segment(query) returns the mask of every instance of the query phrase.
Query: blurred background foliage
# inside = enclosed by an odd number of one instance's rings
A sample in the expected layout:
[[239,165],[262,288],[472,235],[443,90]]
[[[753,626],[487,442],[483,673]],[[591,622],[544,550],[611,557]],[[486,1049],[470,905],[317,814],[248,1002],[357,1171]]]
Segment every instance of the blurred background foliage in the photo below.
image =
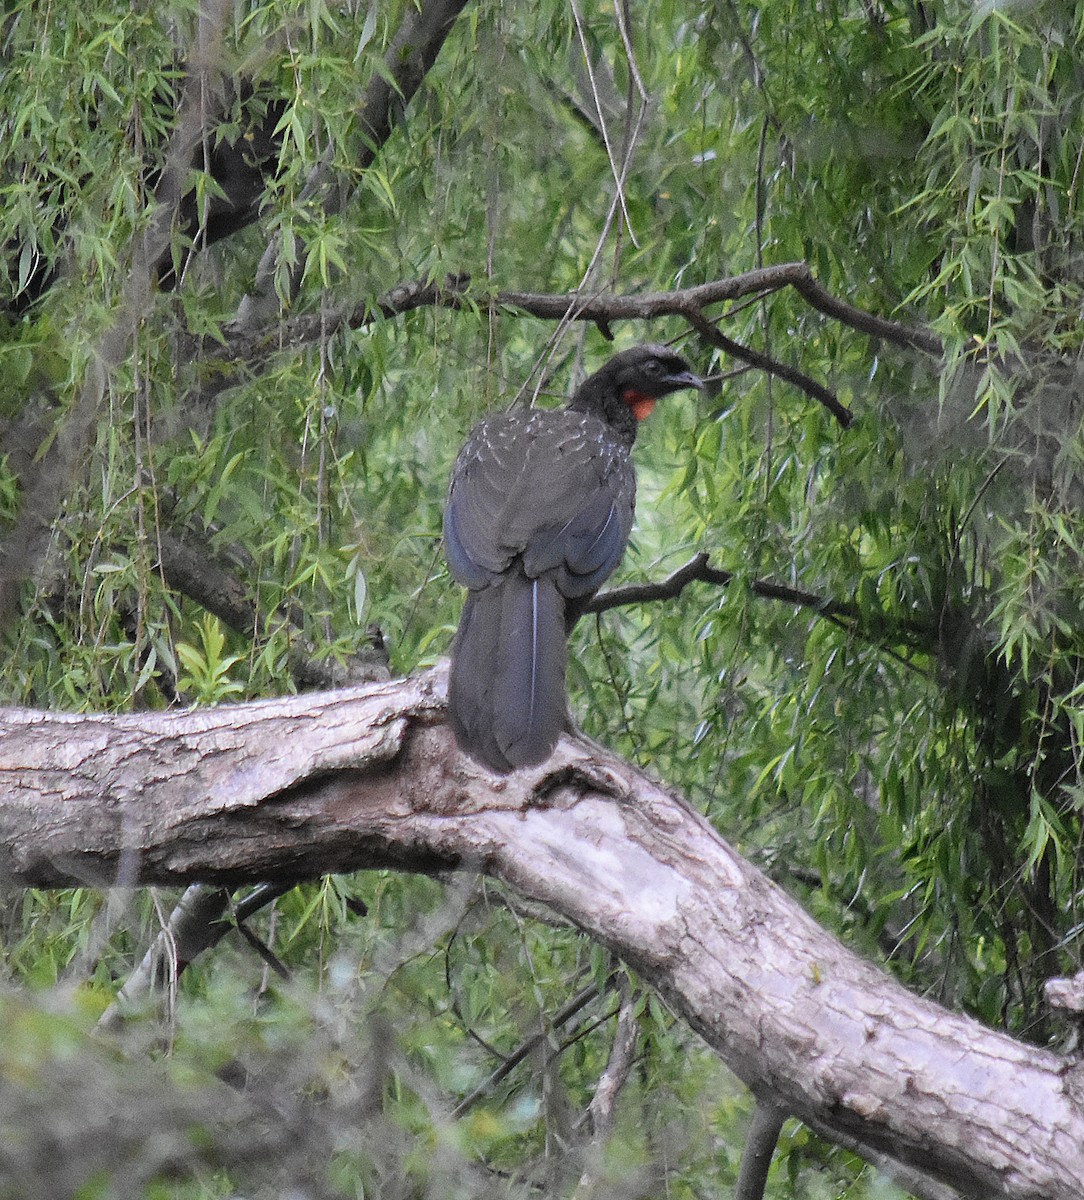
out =
[[[376,642],[404,674],[446,653],[461,602],[439,552],[440,512],[451,459],[473,420],[521,391],[558,399],[612,351],[599,328],[542,321],[489,301],[498,290],[659,292],[799,259],[833,295],[941,338],[942,360],[873,339],[780,290],[711,314],[725,334],[824,383],[856,414],[847,430],[799,389],[716,350],[678,318],[613,325],[616,341],[673,340],[714,386],[661,404],[640,439],[638,526],[619,582],[659,580],[701,550],[734,580],[582,621],[569,678],[584,729],[673,785],[825,923],[921,992],[1039,1044],[1062,1035],[1042,1005],[1042,980],[1080,968],[1084,605],[1080,372],[1084,7],[1048,0],[1024,3],[662,0],[621,8],[572,0],[467,3],[421,87],[370,167],[357,166],[368,134],[357,104],[413,6],[408,0],[235,0],[214,57],[231,82],[199,162],[236,137],[267,152],[251,224],[200,253],[177,228],[164,284],[127,331],[128,351],[108,376],[83,453],[43,518],[50,534],[6,621],[0,695],[7,705],[117,711],[278,695],[298,686],[297,646],[331,670]],[[93,1026],[163,925],[175,898],[158,893],[5,892],[1,914],[0,1166],[2,1197],[260,1196],[729,1195],[752,1101],[654,997],[635,991],[639,1040],[611,1139],[599,1153],[583,1113],[608,1056],[623,971],[573,931],[490,883],[363,874],[297,888],[249,923],[269,955],[234,934],[183,974],[166,1008],[96,1042]],[[197,35],[197,3],[7,0],[0,23],[0,420],[0,516],[14,535],[34,495],[27,481],[61,434],[122,302],[131,240],[145,228]],[[903,1197],[883,1176],[789,1124],[768,1185],[773,1198]],[[284,320],[313,313],[320,335],[277,353],[277,334],[239,366],[216,358],[271,236],[279,236]],[[250,628],[232,626],[163,564],[169,536],[238,582],[253,607]],[[341,316],[403,282],[470,275],[470,303],[349,324]],[[304,190],[317,163],[329,164],[349,199],[335,210]],[[838,610],[758,595],[758,580],[802,590]],[[205,218],[222,186],[194,168],[193,201]],[[492,1080],[504,1057],[526,1045],[522,1063]]]

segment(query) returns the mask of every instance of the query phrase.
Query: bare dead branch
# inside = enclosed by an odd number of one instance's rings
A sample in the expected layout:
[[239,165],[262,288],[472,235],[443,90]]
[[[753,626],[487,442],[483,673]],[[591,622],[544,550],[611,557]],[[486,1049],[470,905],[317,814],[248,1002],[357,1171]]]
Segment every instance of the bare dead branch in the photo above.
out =
[[175,977],[203,951],[218,943],[233,926],[222,919],[229,905],[229,891],[194,884],[189,886],[171,914],[166,928],[159,933],[138,966],[118,992],[116,997],[99,1019],[99,1028],[113,1030],[120,1026],[128,1010],[142,1006],[150,995],[160,988],[164,975],[163,968],[167,954],[174,957],[169,975]]
[[595,1142],[600,1145],[612,1132],[615,1122],[617,1099],[627,1080],[633,1064],[637,1039],[637,1027],[636,1006],[640,998],[640,992],[634,993],[625,974],[618,979],[618,988],[621,999],[614,1036],[606,1066],[600,1077],[587,1111],[591,1131]]
[[686,310],[700,311],[715,304],[751,295],[778,290],[809,274],[809,267],[803,262],[792,262],[763,268],[684,289],[671,291],[620,296],[601,295],[589,298],[576,295],[556,295],[509,291],[497,293],[496,302],[502,306],[527,312],[531,315],[549,319],[560,318],[571,310],[577,313],[577,319],[589,321],[646,320],[666,316],[682,316]]
[[[622,296],[604,295],[588,298],[573,294],[546,294],[498,290],[493,297],[494,304],[546,319],[560,319],[573,312],[578,320],[597,322],[656,319],[665,316],[685,316],[690,312],[700,313],[714,305],[791,286],[798,290],[813,307],[846,325],[903,348],[917,348],[938,357],[944,350],[939,339],[928,330],[912,328],[861,310],[832,296],[815,280],[808,263],[799,261],[778,264],[684,289]],[[395,299],[411,299],[410,308],[427,302],[457,307],[464,303],[465,281],[460,275],[458,286],[438,288],[432,293],[425,292],[432,284],[401,285],[381,299],[384,316],[402,311]],[[352,323],[369,312],[364,306],[354,311]],[[476,297],[479,304],[485,299],[484,293]]]
[[119,715],[78,715],[19,710],[0,710],[0,878],[29,886],[126,883],[280,883],[374,866],[429,872],[459,867],[482,870],[559,912],[629,962],[758,1094],[768,1094],[819,1133],[898,1161],[977,1200],[1078,1200],[1084,1172],[1084,1068],[1041,1048],[1028,1046],[909,993],[877,968],[851,953],[733,850],[691,808],[624,761],[567,737],[547,763],[497,780],[459,752],[443,723],[445,675],[438,670],[395,682],[207,710]]
[[[536,293],[508,290],[486,289],[484,280],[480,288],[470,289],[470,276],[452,275],[442,284],[423,280],[401,283],[384,294],[374,307],[365,303],[341,315],[352,328],[361,328],[380,316],[389,317],[423,306],[464,307],[489,303],[543,319],[560,320],[573,312],[578,320],[601,324],[623,320],[651,320],[666,316],[684,316],[690,312],[700,313],[717,304],[765,294],[793,285],[817,309],[862,332],[871,333],[903,348],[918,348],[940,355],[942,346],[933,334],[886,320],[837,300],[814,281],[809,264],[800,261],[778,264],[683,289],[663,292],[586,297],[573,293]],[[284,325],[285,345],[314,340],[317,332],[306,328],[318,320],[311,315],[293,319]],[[227,354],[233,342],[227,342]]]
[[[248,918],[293,888],[294,884],[262,884],[231,907],[229,890],[196,883],[189,886],[171,914],[166,928],[161,930],[137,967],[118,992],[114,1000],[99,1018],[98,1028],[112,1030],[121,1026],[127,1012],[140,1009],[162,985],[165,955],[174,955],[169,974],[175,979],[202,953],[216,945],[235,927],[241,927]],[[226,919],[229,912],[233,919]]]
[[[891,648],[893,643],[933,654],[938,653],[936,631],[917,622],[893,618],[876,623],[855,604],[826,597],[790,586],[757,579],[747,583],[749,590],[758,597],[808,609],[839,626],[852,629],[861,624],[863,633],[908,667],[913,665]],[[681,594],[691,582],[704,582],[715,586],[728,587],[734,582],[734,573],[710,565],[708,553],[701,551],[664,579],[653,583],[623,585],[598,594],[585,606],[583,613],[599,613],[620,607],[669,600]]]
[[940,338],[930,330],[908,326],[871,314],[833,296],[814,278],[810,270],[799,276],[792,283],[814,308],[850,327],[901,347],[912,347],[939,358],[944,352],[944,346]]
[[627,1081],[634,1063],[637,1040],[637,1020],[636,1009],[640,994],[633,992],[627,973],[621,972],[617,982],[620,998],[614,1035],[608,1059],[584,1116],[584,1122],[590,1133],[590,1139],[587,1164],[581,1175],[574,1193],[574,1200],[595,1195],[603,1147],[615,1127],[617,1100]]

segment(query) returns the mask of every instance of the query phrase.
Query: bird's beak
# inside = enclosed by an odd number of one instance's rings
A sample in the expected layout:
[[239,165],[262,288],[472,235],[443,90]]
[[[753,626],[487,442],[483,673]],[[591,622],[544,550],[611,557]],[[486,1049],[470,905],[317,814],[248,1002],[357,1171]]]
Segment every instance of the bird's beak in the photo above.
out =
[[668,385],[675,390],[685,388],[694,388],[698,390],[702,390],[706,387],[704,383],[700,378],[690,371],[683,371],[678,373],[668,376],[667,381]]

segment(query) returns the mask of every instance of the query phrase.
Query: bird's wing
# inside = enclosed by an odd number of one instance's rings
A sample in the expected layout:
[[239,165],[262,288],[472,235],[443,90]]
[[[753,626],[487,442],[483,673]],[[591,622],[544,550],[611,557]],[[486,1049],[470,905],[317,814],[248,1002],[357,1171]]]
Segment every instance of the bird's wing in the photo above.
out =
[[565,410],[536,410],[525,419],[522,413],[488,418],[475,427],[457,462],[444,519],[448,560],[455,578],[470,588],[481,588],[520,554],[529,578],[557,569],[559,590],[570,597],[594,592],[618,564],[624,552],[632,522],[635,480],[627,447],[615,441],[603,423],[591,415]]

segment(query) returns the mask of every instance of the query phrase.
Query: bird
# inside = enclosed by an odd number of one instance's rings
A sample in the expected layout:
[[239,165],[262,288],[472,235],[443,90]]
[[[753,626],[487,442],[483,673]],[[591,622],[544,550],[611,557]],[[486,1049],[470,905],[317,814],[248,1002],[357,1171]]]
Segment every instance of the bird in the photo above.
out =
[[587,604],[623,558],[633,522],[636,482],[632,453],[639,426],[661,397],[680,390],[705,386],[683,357],[664,346],[644,343],[618,353],[580,385],[564,409],[522,408],[484,417],[472,428],[453,466],[443,520],[445,552],[451,575],[468,590],[452,647],[448,695],[449,722],[461,750],[500,775],[545,761],[568,724],[566,687],[567,639]]

